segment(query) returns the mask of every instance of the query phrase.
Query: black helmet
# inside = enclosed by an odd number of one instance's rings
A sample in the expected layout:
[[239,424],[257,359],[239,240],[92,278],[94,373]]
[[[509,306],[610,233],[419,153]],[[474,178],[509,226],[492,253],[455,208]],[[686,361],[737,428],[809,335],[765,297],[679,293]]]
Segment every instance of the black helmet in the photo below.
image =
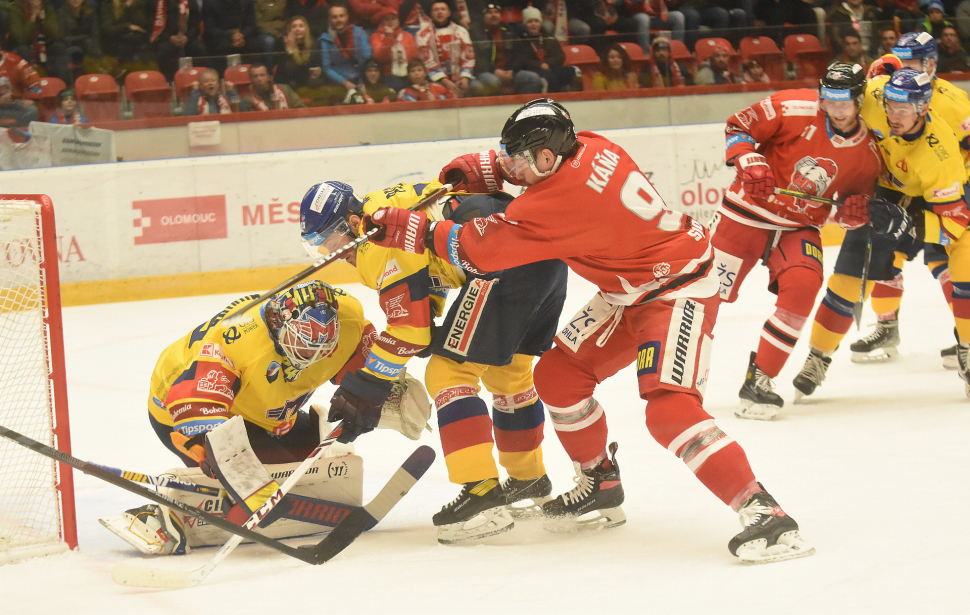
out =
[[853,100],[861,109],[866,86],[865,70],[858,64],[837,62],[829,66],[825,74],[820,81],[819,93],[820,99],[834,100],[838,101]]
[[563,106],[551,99],[543,98],[531,101],[514,112],[507,121],[502,131],[501,143],[507,155],[511,156],[527,152],[534,157],[535,153],[540,149],[548,148],[559,157],[570,154],[576,146],[577,138],[574,126],[569,114]]

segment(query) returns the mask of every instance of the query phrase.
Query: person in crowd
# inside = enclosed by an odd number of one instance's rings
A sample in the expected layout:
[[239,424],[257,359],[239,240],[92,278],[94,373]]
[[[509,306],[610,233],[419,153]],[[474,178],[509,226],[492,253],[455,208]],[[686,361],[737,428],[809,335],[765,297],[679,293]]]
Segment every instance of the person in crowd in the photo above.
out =
[[884,3],[884,10],[883,19],[887,20],[897,18],[900,20],[901,33],[915,31],[918,27],[920,21],[924,18],[924,14],[921,5],[925,3],[918,0],[893,0],[889,3]]
[[380,65],[375,59],[370,59],[365,65],[362,80],[356,90],[357,93],[352,102],[356,104],[371,104],[387,102],[394,102],[398,99],[396,91],[387,85],[384,81]]
[[380,23],[380,18],[386,10],[390,10],[396,13],[398,8],[401,4],[401,0],[348,0],[352,22],[368,30],[373,30],[379,27]]
[[59,106],[54,115],[50,118],[49,123],[56,124],[72,124],[72,125],[89,123],[89,119],[84,115],[78,104],[76,94],[73,89],[68,88],[60,92],[58,96]]
[[475,68],[477,75],[470,85],[473,96],[486,96],[499,94],[503,88],[510,88],[516,93],[527,93],[534,94],[542,91],[542,81],[539,75],[532,71],[526,70],[513,71],[508,67],[514,40],[519,37],[516,28],[511,29],[502,22],[502,8],[495,4],[486,4],[483,16],[484,30],[471,33],[475,50]]
[[696,43],[702,36],[699,29],[703,25],[710,29],[706,36],[730,39],[735,45],[739,39],[740,28],[744,28],[747,24],[747,14],[742,8],[724,8],[723,4],[729,4],[722,1],[718,2],[710,0],[667,0],[667,9],[680,11],[684,15],[686,32],[685,37],[688,48],[693,49]]
[[295,15],[289,19],[283,35],[277,42],[277,48],[275,71],[275,83],[289,85],[302,99],[307,99],[310,106],[328,105],[330,94],[322,75],[322,53],[319,41],[312,33],[306,18],[300,15]]
[[69,67],[72,71],[70,83],[80,75],[86,73],[96,73],[105,72],[103,61],[103,53],[100,40],[100,28],[98,14],[88,0],[67,0],[58,11],[58,15],[69,62]]
[[454,94],[442,85],[429,81],[427,77],[427,71],[422,60],[415,58],[408,63],[408,75],[409,85],[399,92],[397,100],[401,102],[431,101],[457,98]]
[[16,127],[27,128],[31,121],[37,121],[39,113],[33,102],[24,98],[28,92],[40,92],[39,84],[40,78],[34,69],[26,60],[15,54],[0,50],[0,128]]
[[837,56],[841,51],[841,43],[843,35],[852,31],[860,37],[863,49],[867,51],[874,47],[875,24],[879,19],[879,9],[860,0],[846,0],[834,4],[827,14],[826,19],[829,24],[829,36]]
[[371,35],[370,42],[374,58],[380,63],[385,83],[396,91],[402,89],[408,84],[407,77],[407,66],[410,61],[418,57],[418,53],[416,43],[412,34],[401,28],[398,14],[396,10],[389,8],[385,8],[374,15],[377,25],[375,32]]
[[228,114],[238,110],[239,102],[239,96],[233,88],[229,88],[225,95],[220,91],[220,79],[219,74],[215,69],[205,68],[199,75],[198,81],[193,83],[186,103],[183,110],[184,116],[218,114]]
[[890,24],[880,29],[879,34],[879,41],[878,45],[871,55],[876,58],[892,53],[892,49],[895,45],[899,37],[894,25]]
[[100,25],[102,47],[105,53],[116,58],[121,64],[130,64],[140,61],[153,63],[150,52],[149,41],[151,26],[145,0],[101,0],[100,5]]
[[63,41],[61,25],[55,7],[46,0],[12,0],[9,5],[9,48],[36,67],[43,68],[47,75],[55,76],[70,83],[71,75],[68,66],[67,49]]
[[526,70],[537,74],[548,83],[547,90],[551,92],[570,91],[576,78],[576,72],[573,67],[564,66],[565,55],[558,41],[554,38],[545,35],[542,31],[542,15],[538,9],[531,7],[522,10],[525,30],[521,38],[514,43],[508,66],[515,72]]
[[613,90],[634,89],[638,87],[637,76],[633,71],[628,53],[621,45],[614,43],[608,46],[606,52],[602,58],[599,68],[593,77],[593,90]]
[[296,108],[301,108],[305,106],[292,88],[285,84],[275,84],[266,65],[255,63],[249,67],[249,74],[251,89],[251,93],[242,99],[240,105],[240,111],[263,111]]
[[954,26],[953,22],[946,18],[943,3],[938,0],[934,0],[925,5],[926,17],[919,26],[917,30],[928,32],[936,39],[939,40],[942,33],[942,29],[946,26]]
[[671,87],[693,85],[693,77],[687,66],[672,59],[670,42],[663,38],[656,38],[651,42],[652,62],[643,66],[640,76],[640,84],[645,88],[656,87]]
[[[252,55],[262,52],[257,41],[259,31],[256,22],[254,0],[204,0],[202,8],[202,17],[204,24],[204,41],[209,53],[214,56],[245,55],[242,59],[242,63],[253,63]],[[213,64],[221,69],[224,65],[221,61]]]
[[840,48],[840,53],[833,58],[833,62],[840,62],[850,64],[858,64],[862,66],[864,70],[868,70],[872,60],[865,52],[861,38],[856,32],[849,30],[842,33]]
[[665,30],[670,32],[669,36],[675,40],[685,42],[685,17],[681,11],[668,9],[666,0],[627,0],[625,3],[627,10],[637,22],[638,28],[637,32],[638,42],[646,54],[649,52],[651,40],[651,31]]
[[730,50],[726,49],[724,44],[718,44],[709,58],[699,65],[695,73],[695,83],[698,85],[715,85],[736,83],[740,83],[740,79],[732,73],[729,66]]
[[748,61],[743,63],[741,74],[742,81],[745,83],[767,83],[771,80],[758,60],[754,59],[749,59]]
[[322,69],[323,77],[335,91],[333,103],[339,103],[346,97],[348,92],[355,90],[362,77],[364,63],[372,57],[372,50],[366,33],[362,28],[350,23],[349,11],[346,5],[335,1],[329,8],[329,28],[319,38],[322,50]]
[[255,19],[258,32],[255,36],[256,47],[263,53],[262,62],[264,62],[271,72],[275,64],[274,54],[276,41],[283,32],[286,25],[288,16],[287,9],[287,4],[285,0],[254,0]]
[[327,31],[329,3],[328,0],[287,0],[287,13],[291,19],[298,16],[303,17],[307,23],[310,30],[315,33],[321,33]]
[[168,81],[172,81],[179,67],[179,59],[185,57],[204,57],[209,54],[202,39],[200,10],[195,2],[180,0],[155,0],[151,3],[154,8],[154,16],[149,37],[151,48],[160,70]]
[[970,59],[968,59],[966,50],[962,47],[957,29],[952,26],[946,26],[942,29],[939,42],[938,53],[939,53],[937,71],[942,73],[957,72],[965,72],[970,71]]
[[[471,81],[475,76],[475,53],[468,30],[451,20],[451,8],[446,0],[435,0],[431,6],[430,22],[423,25],[416,36],[416,42],[419,56],[425,63],[429,79],[444,86],[457,97],[468,96]],[[541,12],[539,16],[541,26]]]

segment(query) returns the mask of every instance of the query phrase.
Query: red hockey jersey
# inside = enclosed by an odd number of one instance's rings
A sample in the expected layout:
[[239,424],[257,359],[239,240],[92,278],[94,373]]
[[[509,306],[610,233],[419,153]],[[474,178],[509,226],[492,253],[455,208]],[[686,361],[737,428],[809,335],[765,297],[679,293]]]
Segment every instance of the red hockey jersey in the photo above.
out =
[[[861,120],[859,130],[847,139],[833,132],[826,115],[820,110],[817,91],[807,89],[796,89],[779,92],[729,117],[726,127],[726,159],[730,165],[737,156],[757,151],[766,158],[778,187],[836,200],[842,197],[855,194],[873,195],[875,182],[883,169],[883,162],[874,137]],[[747,225],[762,228],[786,228],[823,225],[828,217],[831,206],[783,195],[774,195],[766,200],[752,197],[744,193],[741,183],[737,178],[726,194],[720,209],[721,214]]]
[[625,305],[656,298],[712,296],[718,289],[707,228],[688,216],[668,209],[659,194],[627,153],[614,143],[592,132],[579,132],[580,149],[575,157],[565,160],[557,173],[531,187],[510,203],[505,214],[477,219],[461,227],[453,227],[447,241],[447,255],[453,263],[473,272],[497,271],[527,263],[562,258],[576,273],[599,286],[611,303]]

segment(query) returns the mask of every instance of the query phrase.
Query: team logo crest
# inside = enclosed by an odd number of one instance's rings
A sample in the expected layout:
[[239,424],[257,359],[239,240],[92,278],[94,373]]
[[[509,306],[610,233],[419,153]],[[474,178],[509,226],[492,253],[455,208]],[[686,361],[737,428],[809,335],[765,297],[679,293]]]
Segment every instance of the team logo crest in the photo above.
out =
[[[807,156],[795,163],[789,186],[789,189],[815,196],[822,196],[837,176],[838,168],[833,160],[826,158],[816,158]],[[822,205],[816,202],[795,198],[794,207],[797,213],[806,213],[810,209],[814,209]]]
[[281,368],[280,363],[276,361],[272,361],[269,365],[266,374],[267,381],[271,383],[275,382],[279,375]]

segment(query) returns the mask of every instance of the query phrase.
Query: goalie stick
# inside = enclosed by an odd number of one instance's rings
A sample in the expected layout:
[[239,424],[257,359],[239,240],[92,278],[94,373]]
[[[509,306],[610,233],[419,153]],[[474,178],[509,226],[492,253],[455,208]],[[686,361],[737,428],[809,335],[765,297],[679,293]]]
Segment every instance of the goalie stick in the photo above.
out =
[[424,445],[417,448],[395,473],[378,495],[365,506],[352,512],[339,523],[323,540],[315,545],[297,548],[234,524],[221,517],[187,505],[175,499],[149,489],[102,469],[96,465],[77,458],[0,425],[0,435],[24,447],[159,504],[173,508],[223,530],[269,547],[282,553],[313,565],[323,564],[342,551],[361,533],[377,524],[423,475],[436,458],[433,449]]
[[224,490],[218,488],[170,479],[162,476],[148,475],[97,464],[90,464],[101,469],[131,481],[152,485],[158,487],[171,488],[179,490],[213,496],[219,496]]
[[[376,228],[367,232],[346,245],[317,260],[314,264],[255,298],[250,300],[231,310],[223,320],[224,326],[237,326],[244,323],[244,314],[253,307],[306,278],[331,263],[342,258],[344,254],[364,243],[381,230],[381,228]],[[439,188],[426,196],[407,209],[413,211],[422,209],[435,202],[453,189],[453,184],[445,183]]]

